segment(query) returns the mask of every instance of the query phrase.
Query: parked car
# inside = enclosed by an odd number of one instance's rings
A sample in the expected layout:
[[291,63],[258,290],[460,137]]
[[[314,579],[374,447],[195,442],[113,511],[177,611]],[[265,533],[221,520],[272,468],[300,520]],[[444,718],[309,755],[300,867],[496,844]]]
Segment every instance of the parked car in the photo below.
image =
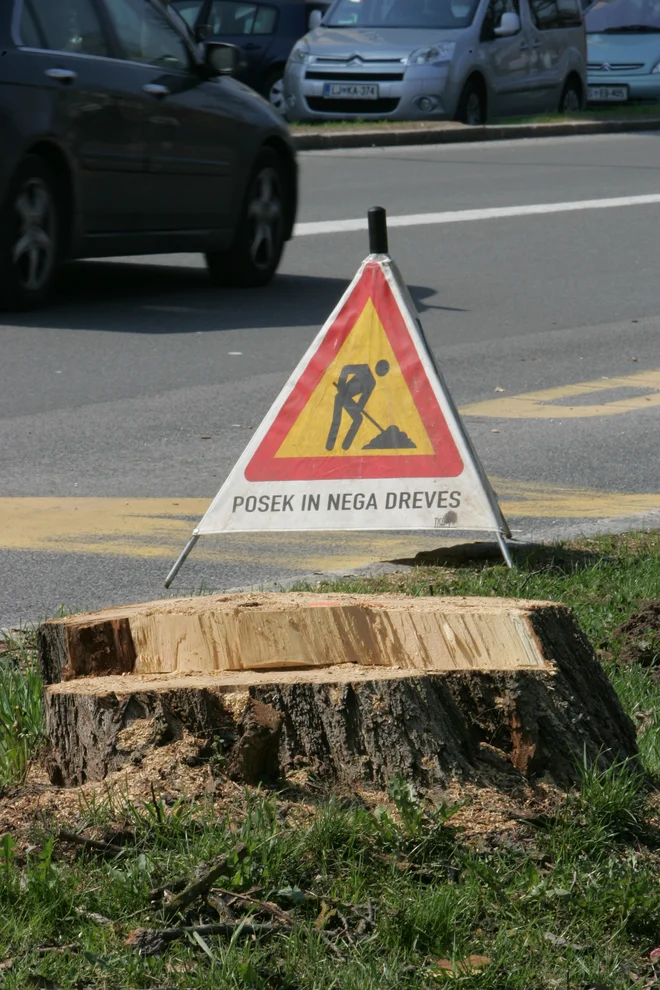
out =
[[413,120],[456,119],[471,124],[483,124],[490,118],[580,109],[586,93],[586,39],[579,0],[359,0],[336,0],[321,23],[294,47],[285,72],[285,94],[288,118],[292,121],[362,118]]
[[199,47],[154,0],[10,0],[0,5],[0,210],[0,301],[9,307],[30,307],[45,299],[59,263],[64,259],[184,251],[205,252],[211,277],[219,283],[263,285],[272,278],[294,225],[297,197],[297,169],[291,139],[281,117],[257,94],[230,76],[238,64],[239,51],[231,45],[209,42]]
[[212,38],[232,43],[239,47],[243,55],[243,65],[237,77],[262,94],[280,113],[284,113],[283,76],[286,63],[293,46],[313,25],[315,13],[323,13],[330,7],[330,0],[269,0],[255,3],[232,0],[170,0],[171,5],[179,11],[193,29],[199,30],[207,25]]
[[588,46],[588,100],[593,103],[622,103],[628,101],[660,101],[660,3],[656,0],[597,0],[585,14]]

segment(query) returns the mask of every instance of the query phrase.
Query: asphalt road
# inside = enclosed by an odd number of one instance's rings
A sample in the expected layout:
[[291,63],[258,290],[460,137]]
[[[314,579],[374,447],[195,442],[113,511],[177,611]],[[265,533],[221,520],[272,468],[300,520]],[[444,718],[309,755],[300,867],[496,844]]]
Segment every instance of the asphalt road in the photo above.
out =
[[[208,285],[200,257],[188,256],[78,263],[65,270],[53,305],[35,315],[0,317],[0,626],[52,615],[59,607],[86,608],[158,596],[170,564],[367,252],[366,233],[335,231],[336,221],[362,217],[375,202],[410,220],[391,230],[390,249],[411,288],[430,342],[516,535],[534,538],[652,524],[660,518],[660,469],[657,446],[660,393],[660,283],[657,276],[660,204],[634,201],[660,193],[660,134],[552,139],[494,144],[314,153],[302,154],[301,235],[288,246],[281,274],[267,290],[217,291]],[[200,544],[177,585],[179,591],[243,586],[410,556],[439,542],[436,534],[298,535],[207,539]],[[478,210],[573,202],[560,212],[487,218]],[[478,211],[455,222],[426,222],[429,213]],[[625,206],[585,208],[585,200],[627,199]],[[551,389],[550,395],[518,400],[513,397]]]

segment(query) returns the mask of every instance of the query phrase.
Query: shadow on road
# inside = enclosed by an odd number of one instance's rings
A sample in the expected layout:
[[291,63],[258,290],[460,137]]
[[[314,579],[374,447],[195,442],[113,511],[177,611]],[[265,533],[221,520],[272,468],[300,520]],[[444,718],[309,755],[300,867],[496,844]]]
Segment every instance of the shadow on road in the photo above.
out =
[[[593,566],[601,559],[610,559],[604,553],[571,547],[554,546],[532,543],[510,543],[509,547],[516,566],[519,570],[535,573],[573,573]],[[401,558],[389,561],[388,563],[418,567],[448,567],[452,568],[471,567],[478,563],[482,563],[486,566],[494,562],[499,564],[503,563],[502,552],[497,543],[484,541],[479,543],[473,542],[419,552],[414,558]]]
[[[339,278],[281,274],[266,289],[248,289],[215,288],[210,282],[204,267],[195,263],[155,264],[112,260],[100,262],[76,262],[63,267],[52,301],[43,310],[24,314],[0,314],[0,325],[149,334],[194,333],[242,328],[322,325],[338,302],[348,283]],[[413,286],[409,288],[419,311],[452,308],[437,306],[430,301],[437,291],[431,287]]]

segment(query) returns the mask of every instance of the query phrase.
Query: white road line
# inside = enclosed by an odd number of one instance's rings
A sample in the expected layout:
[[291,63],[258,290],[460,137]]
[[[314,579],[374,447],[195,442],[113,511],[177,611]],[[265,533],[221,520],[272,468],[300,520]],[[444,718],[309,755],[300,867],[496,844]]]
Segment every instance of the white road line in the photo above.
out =
[[[619,207],[660,204],[660,194],[643,195],[578,201],[526,205],[395,216],[388,217],[388,227],[402,227],[456,223],[577,211],[608,209]],[[322,234],[341,233],[363,231],[367,229],[366,217],[342,220],[299,223],[295,226],[294,235],[298,237]]]

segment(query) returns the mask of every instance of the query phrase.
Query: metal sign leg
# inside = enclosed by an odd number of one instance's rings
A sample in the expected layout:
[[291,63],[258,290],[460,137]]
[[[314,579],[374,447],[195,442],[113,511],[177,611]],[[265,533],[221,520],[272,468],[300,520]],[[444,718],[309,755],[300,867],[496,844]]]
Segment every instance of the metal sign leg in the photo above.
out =
[[165,588],[169,588],[183,565],[199,539],[199,535],[193,535],[186,545],[184,549],[169,573],[165,582]]
[[514,565],[509,548],[501,532],[497,530],[497,538],[503,556],[508,568],[512,569]]

